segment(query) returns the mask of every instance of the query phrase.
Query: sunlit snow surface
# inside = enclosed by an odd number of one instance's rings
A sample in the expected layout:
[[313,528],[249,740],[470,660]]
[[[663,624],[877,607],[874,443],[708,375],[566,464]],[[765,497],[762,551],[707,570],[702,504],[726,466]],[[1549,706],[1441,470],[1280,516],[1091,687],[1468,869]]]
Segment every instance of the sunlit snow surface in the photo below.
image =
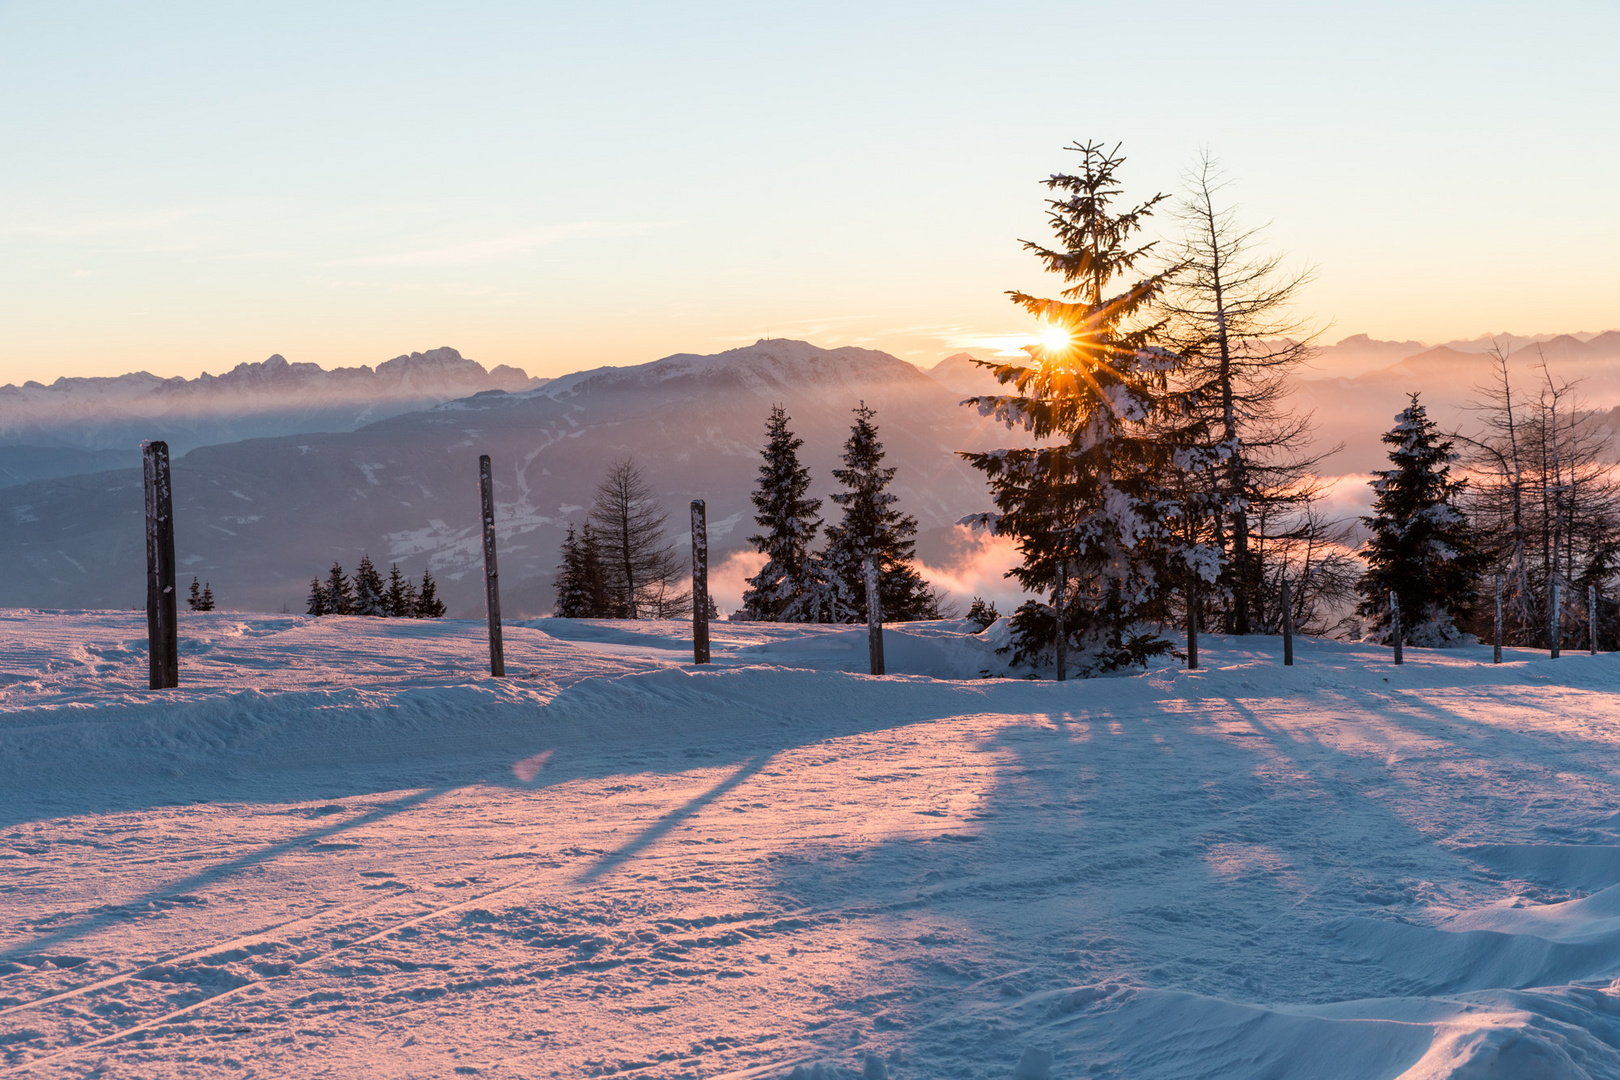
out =
[[889,630],[891,678],[868,678],[863,630],[715,625],[713,667],[693,669],[684,625],[542,621],[506,627],[507,680],[488,677],[481,623],[183,614],[180,691],[147,692],[143,615],[9,611],[0,624],[0,1076],[783,1077],[1620,1077],[1620,686],[1620,656],[1517,654],[1493,668],[1487,650],[1411,651],[1400,669],[1376,648],[1302,641],[1296,668],[1282,668],[1275,639],[1204,639],[1205,669],[1063,684],[976,678],[995,658],[957,623]]

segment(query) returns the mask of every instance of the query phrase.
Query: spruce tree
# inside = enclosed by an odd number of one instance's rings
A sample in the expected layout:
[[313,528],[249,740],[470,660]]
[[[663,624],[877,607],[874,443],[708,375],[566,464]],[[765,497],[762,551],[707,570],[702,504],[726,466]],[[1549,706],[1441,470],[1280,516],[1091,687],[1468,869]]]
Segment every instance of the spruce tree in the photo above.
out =
[[211,585],[205,581],[201,596],[198,603],[197,610],[202,611],[211,611],[215,610],[215,599],[211,589]]
[[329,613],[327,606],[327,590],[317,578],[311,580],[311,589],[308,599],[308,604],[306,614],[317,617],[323,616]]
[[[1172,647],[1148,623],[1166,618],[1169,586],[1194,575],[1212,581],[1220,556],[1180,528],[1179,475],[1205,465],[1185,422],[1186,406],[1166,387],[1181,358],[1159,344],[1164,324],[1148,318],[1167,277],[1163,272],[1111,294],[1114,282],[1150,253],[1152,243],[1137,246],[1136,235],[1163,194],[1122,212],[1114,208],[1122,156],[1098,143],[1068,147],[1082,156],[1078,175],[1056,174],[1042,183],[1059,195],[1046,201],[1058,247],[1023,244],[1068,285],[1055,300],[1012,291],[1011,299],[1046,327],[1040,344],[1026,346],[1027,362],[987,364],[1008,392],[969,399],[983,413],[1025,430],[1046,444],[962,455],[986,476],[997,512],[970,519],[1015,540],[1023,560],[1010,572],[1029,592],[1052,595],[1063,567],[1065,629],[1075,670],[1082,676],[1144,663]],[[1056,641],[1056,609],[1033,599],[1020,606],[1012,618],[1014,663],[1039,665],[1052,655]]]
[[1457,625],[1474,613],[1476,581],[1489,560],[1458,504],[1467,482],[1449,477],[1450,463],[1457,459],[1451,440],[1443,439],[1414,392],[1408,407],[1396,417],[1396,425],[1383,436],[1393,468],[1374,472],[1374,514],[1361,520],[1373,533],[1362,550],[1369,568],[1359,587],[1364,599],[1357,612],[1374,620],[1370,640],[1390,640],[1389,593],[1394,592],[1400,609],[1403,641],[1418,646],[1441,647],[1465,640]]
[[844,468],[832,470],[835,478],[847,489],[830,496],[844,511],[840,522],[826,528],[827,544],[817,566],[811,567],[810,576],[824,581],[812,602],[819,608],[822,622],[860,622],[867,618],[865,560],[872,557],[878,566],[880,607],[885,622],[939,618],[937,597],[914,568],[916,520],[896,507],[898,497],[888,489],[897,469],[880,465],[885,453],[872,420],[876,413],[862,401],[855,409],[856,418],[843,451]]
[[333,562],[325,588],[325,614],[346,615],[353,613],[354,595],[349,581],[339,563]]
[[556,595],[555,616],[563,618],[588,618],[594,616],[592,586],[586,561],[586,552],[572,524],[569,524],[561,551],[561,558],[554,581]]
[[193,580],[189,588],[188,601],[188,609],[194,611],[201,610],[200,606],[201,602],[201,594],[198,578],[194,575]]
[[363,555],[353,579],[354,595],[352,614],[370,617],[381,617],[387,614],[385,603],[385,587],[381,577],[368,555]]
[[416,618],[440,618],[446,614],[446,607],[436,596],[436,584],[429,571],[425,570],[421,584],[418,590],[416,606]]
[[768,555],[768,561],[755,576],[747,579],[748,586],[742,597],[744,618],[759,621],[813,621],[814,613],[807,611],[806,595],[813,591],[810,547],[821,524],[818,515],[822,500],[809,498],[810,474],[799,462],[797,452],[804,442],[788,428],[788,414],[777,404],[768,417],[758,485],[751,498],[756,509],[755,520],[763,532],[747,538],[757,551]]
[[398,567],[397,563],[392,563],[383,600],[384,614],[390,617],[411,617],[414,613],[414,598],[408,595],[410,584]]

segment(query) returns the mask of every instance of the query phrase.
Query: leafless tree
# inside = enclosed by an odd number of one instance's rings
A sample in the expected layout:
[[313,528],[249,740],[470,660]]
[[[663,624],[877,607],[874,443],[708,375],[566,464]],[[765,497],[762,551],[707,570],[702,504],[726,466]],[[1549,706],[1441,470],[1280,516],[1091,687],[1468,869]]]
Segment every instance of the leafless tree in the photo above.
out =
[[615,618],[675,618],[690,613],[691,593],[680,591],[681,565],[665,536],[667,519],[641,469],[632,458],[612,464],[597,490],[589,516],[600,546],[603,570],[614,602]]

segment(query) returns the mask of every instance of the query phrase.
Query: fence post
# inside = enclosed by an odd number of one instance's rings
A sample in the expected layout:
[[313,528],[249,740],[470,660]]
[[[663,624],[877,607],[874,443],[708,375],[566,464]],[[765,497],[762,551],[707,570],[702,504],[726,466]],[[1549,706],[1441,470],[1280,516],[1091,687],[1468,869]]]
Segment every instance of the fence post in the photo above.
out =
[[1393,644],[1393,662],[1397,665],[1403,664],[1402,639],[1402,632],[1398,602],[1395,592],[1391,590],[1389,594],[1389,598]]
[[706,505],[703,499],[693,499],[690,504],[692,556],[693,647],[695,664],[710,664],[710,652],[708,615]]
[[1551,615],[1549,629],[1550,639],[1550,658],[1555,659],[1560,657],[1561,634],[1561,583],[1554,582],[1552,588]]
[[1500,664],[1502,660],[1502,653],[1504,633],[1503,628],[1503,612],[1502,603],[1503,577],[1498,573],[1495,577],[1495,615],[1493,649],[1493,664]]
[[142,443],[147,564],[147,609],[149,640],[149,688],[154,689],[178,688],[177,605],[171,471],[169,450],[165,441],[150,441]]
[[1064,614],[1064,603],[1066,591],[1066,565],[1060,558],[1056,570],[1056,585],[1054,595],[1054,607],[1056,636],[1055,651],[1056,677],[1057,681],[1066,681],[1067,638]]
[[1291,608],[1290,587],[1285,574],[1281,582],[1281,589],[1280,600],[1282,611],[1282,621],[1284,666],[1293,666],[1293,629]]
[[867,557],[864,566],[866,586],[869,639],[869,657],[871,674],[880,676],[885,674],[884,650],[883,646],[881,601],[879,587],[879,575],[874,559]]
[[1595,584],[1589,584],[1588,593],[1588,622],[1590,654],[1594,656],[1598,655],[1598,597]]
[[1198,666],[1198,601],[1196,585],[1190,580],[1187,589],[1187,647],[1188,670],[1196,670]]
[[482,529],[491,674],[495,677],[504,677],[504,660],[498,587],[498,575],[496,549],[495,514],[491,460],[488,455],[480,455],[479,463]]

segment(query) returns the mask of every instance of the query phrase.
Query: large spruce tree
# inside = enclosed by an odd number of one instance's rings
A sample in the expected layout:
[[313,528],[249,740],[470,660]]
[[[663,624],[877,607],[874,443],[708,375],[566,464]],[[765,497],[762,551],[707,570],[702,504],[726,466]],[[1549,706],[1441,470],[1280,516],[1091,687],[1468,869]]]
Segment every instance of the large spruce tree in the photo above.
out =
[[856,418],[843,451],[844,467],[832,471],[845,490],[831,495],[831,500],[843,509],[841,521],[826,528],[827,544],[818,562],[807,575],[824,583],[814,587],[810,605],[818,610],[821,622],[858,622],[867,619],[865,561],[870,557],[878,564],[880,609],[885,622],[939,618],[938,598],[914,568],[916,520],[896,507],[898,497],[888,489],[897,469],[880,465],[885,455],[874,420],[875,412],[862,401],[854,410]]
[[1364,599],[1357,611],[1372,620],[1370,639],[1384,641],[1390,639],[1389,596],[1393,590],[1401,613],[1402,639],[1414,645],[1436,647],[1460,643],[1465,638],[1457,626],[1474,612],[1477,580],[1488,560],[1459,505],[1467,480],[1450,478],[1450,463],[1457,459],[1451,440],[1443,439],[1414,392],[1407,408],[1397,415],[1395,426],[1383,436],[1393,468],[1374,473],[1374,515],[1362,519],[1372,534],[1362,551],[1369,567],[1359,587]]
[[354,597],[352,587],[340,564],[335,561],[329,573],[325,589],[325,614],[346,615],[353,613]]
[[758,485],[751,498],[756,509],[755,520],[762,532],[748,538],[756,550],[769,556],[766,565],[748,581],[742,598],[744,618],[762,621],[814,621],[814,612],[807,610],[816,584],[810,573],[812,564],[810,548],[821,524],[818,514],[822,500],[809,498],[810,472],[800,463],[797,452],[804,442],[787,427],[789,418],[782,406],[775,405],[768,418]]
[[[1182,359],[1161,345],[1164,324],[1151,320],[1152,304],[1166,283],[1167,271],[1110,292],[1153,248],[1135,239],[1162,196],[1126,210],[1115,210],[1121,155],[1096,143],[1069,146],[1082,157],[1078,174],[1055,174],[1043,183],[1059,196],[1048,199],[1048,218],[1059,242],[1054,248],[1026,240],[1023,244],[1068,285],[1057,300],[1013,292],[1011,298],[1044,326],[1041,343],[1026,347],[1027,361],[1003,364],[983,363],[1010,392],[970,400],[984,413],[1026,430],[1047,444],[963,455],[986,475],[997,511],[974,519],[1016,542],[1023,560],[1011,573],[1030,592],[1053,594],[1061,567],[1068,586],[1060,598],[1074,668],[1082,676],[1142,663],[1171,649],[1148,622],[1165,617],[1169,589],[1193,577],[1212,581],[1219,568],[1219,554],[1179,523],[1181,476],[1205,463],[1184,404],[1166,386]],[[1055,607],[1029,600],[1012,617],[1015,663],[1043,664],[1056,643]]]
[[387,615],[386,588],[382,579],[368,555],[363,555],[353,578],[354,596],[351,614],[372,617],[382,617]]

